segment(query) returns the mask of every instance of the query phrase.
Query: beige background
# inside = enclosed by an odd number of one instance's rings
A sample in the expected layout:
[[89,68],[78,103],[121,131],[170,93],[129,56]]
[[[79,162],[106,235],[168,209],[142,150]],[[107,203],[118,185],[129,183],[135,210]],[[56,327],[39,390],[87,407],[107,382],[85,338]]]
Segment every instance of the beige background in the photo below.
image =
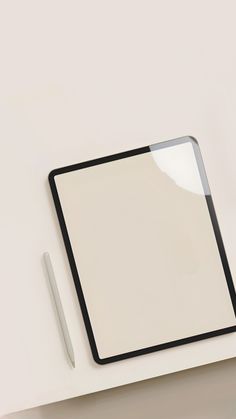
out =
[[[2,162],[17,167],[20,173],[27,172],[28,180],[25,191],[19,186],[14,197],[18,196],[18,214],[22,209],[21,204],[31,178],[44,164],[47,171],[47,157],[52,155],[59,164],[67,159],[70,164],[72,151],[74,162],[144,145],[155,140],[165,140],[188,134],[194,135],[199,139],[217,211],[233,274],[236,274],[235,243],[236,232],[235,217],[236,194],[234,186],[236,177],[235,152],[236,127],[235,122],[236,99],[235,0],[181,0],[177,2],[168,0],[72,1],[45,0],[41,1],[21,0],[8,0],[0,3],[0,111],[1,115],[0,134]],[[161,410],[160,417],[172,418],[235,418],[235,383],[236,369],[235,360],[157,379],[159,385],[154,388],[153,405]],[[69,402],[24,413],[20,417],[61,417],[79,417],[79,399]],[[84,417],[96,417],[100,406],[102,418],[114,408],[117,415],[124,404],[113,401],[113,392],[109,392],[110,404],[103,401],[91,404],[89,398],[82,399]],[[145,397],[152,393],[150,388],[146,394],[141,383],[134,386],[133,398],[129,398],[126,387],[122,397],[135,413],[134,405],[142,417],[147,415],[148,409]],[[17,179],[10,184],[5,169],[1,179],[1,192],[7,192],[7,200],[1,201],[1,210],[6,207],[14,222],[14,213],[10,211],[16,203],[9,188]],[[42,332],[44,323],[55,329],[55,319],[41,313],[34,324]],[[34,223],[27,223],[10,232],[13,238],[16,233],[22,237],[26,227],[30,229],[42,219],[36,213]],[[7,371],[18,366],[13,356],[8,364],[4,356],[4,362],[8,367],[2,376],[10,391],[14,382],[8,383]],[[46,159],[29,160],[22,168],[21,157],[33,151],[37,154],[39,150]],[[19,392],[27,379],[28,369],[23,375],[14,377]],[[2,243],[1,254],[14,249],[15,244],[14,240]],[[24,342],[18,329],[18,352],[25,353]],[[60,284],[65,296],[72,290],[61,277]],[[16,305],[21,281],[16,281],[16,292],[10,301]],[[11,334],[8,341],[1,341],[1,350],[6,346],[11,354]],[[29,346],[27,356],[30,372],[34,363]],[[54,343],[54,335],[41,350],[46,352]],[[30,242],[25,253],[30,260],[34,260]],[[70,153],[63,149],[64,139],[70,139]],[[45,303],[50,304],[46,288],[42,293]],[[34,292],[34,278],[30,276],[29,289]],[[7,318],[9,330],[14,330],[14,321]],[[59,270],[63,270],[65,260],[58,258]],[[37,243],[45,246],[43,236],[38,236]],[[35,191],[32,197],[36,208],[38,195]],[[56,141],[57,145],[51,152],[50,141]],[[23,265],[21,258],[14,260],[18,267]],[[65,298],[66,312],[72,300]],[[53,356],[46,366],[49,370],[54,362]],[[24,322],[30,321],[29,316],[24,315]],[[14,265],[7,264],[10,273]],[[37,264],[41,280],[41,265]],[[50,230],[50,224],[46,222],[46,230]],[[72,320],[78,319],[73,313]]]

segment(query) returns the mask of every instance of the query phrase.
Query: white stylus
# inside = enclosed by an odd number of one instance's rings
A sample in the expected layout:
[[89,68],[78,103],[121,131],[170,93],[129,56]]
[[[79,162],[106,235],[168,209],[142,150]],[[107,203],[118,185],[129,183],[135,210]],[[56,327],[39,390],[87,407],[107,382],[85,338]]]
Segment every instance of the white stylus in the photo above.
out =
[[50,256],[48,252],[45,252],[43,255],[45,263],[47,269],[48,277],[51,289],[55,304],[63,336],[67,352],[72,365],[75,369],[75,361],[73,348],[69,332],[64,313],[58,289],[54,272]]

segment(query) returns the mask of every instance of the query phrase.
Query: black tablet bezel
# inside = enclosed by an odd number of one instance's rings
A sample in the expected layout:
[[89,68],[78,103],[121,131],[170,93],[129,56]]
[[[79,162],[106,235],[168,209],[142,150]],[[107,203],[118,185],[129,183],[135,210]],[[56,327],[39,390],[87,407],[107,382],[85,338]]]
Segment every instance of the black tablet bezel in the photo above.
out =
[[146,354],[165,349],[222,335],[236,331],[236,325],[225,328],[212,331],[201,334],[172,341],[141,349],[104,358],[100,358],[95,339],[79,276],[75,260],[60,201],[54,177],[65,173],[90,167],[96,165],[105,164],[105,163],[153,151],[154,150],[190,142],[193,147],[197,164],[203,187],[206,201],[216,240],[227,283],[229,292],[235,315],[236,317],[236,297],[235,290],[224,246],[221,235],[213,203],[204,166],[201,154],[197,140],[191,136],[187,136],[147,146],[92,160],[52,170],[49,175],[49,182],[62,234],[68,257],[71,270],[80,304],[85,325],[93,356],[94,360],[99,364],[105,364],[137,356]]

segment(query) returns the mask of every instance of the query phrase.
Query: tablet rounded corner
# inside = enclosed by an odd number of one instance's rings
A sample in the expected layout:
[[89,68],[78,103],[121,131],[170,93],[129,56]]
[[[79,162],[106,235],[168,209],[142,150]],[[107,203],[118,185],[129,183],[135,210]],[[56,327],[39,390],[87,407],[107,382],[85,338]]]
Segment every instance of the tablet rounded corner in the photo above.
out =
[[195,144],[195,145],[199,146],[198,140],[193,136],[189,135],[187,137],[191,143]]
[[50,184],[54,183],[55,181],[55,179],[54,179],[57,174],[58,174],[57,169],[53,169],[48,175],[48,179]]
[[107,359],[105,358],[103,358],[103,359],[99,357],[98,353],[94,353],[93,351],[93,357],[95,362],[100,365],[104,365],[108,363]]

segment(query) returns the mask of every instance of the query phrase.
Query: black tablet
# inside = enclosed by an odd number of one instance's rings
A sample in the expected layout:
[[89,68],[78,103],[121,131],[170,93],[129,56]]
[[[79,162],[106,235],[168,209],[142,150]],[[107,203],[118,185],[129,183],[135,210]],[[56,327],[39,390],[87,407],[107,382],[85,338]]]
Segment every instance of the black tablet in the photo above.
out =
[[191,136],[172,140],[53,170],[49,175],[49,181],[68,257],[94,360],[100,365],[177,346],[236,331],[236,304],[235,291],[215,212],[198,144]]

